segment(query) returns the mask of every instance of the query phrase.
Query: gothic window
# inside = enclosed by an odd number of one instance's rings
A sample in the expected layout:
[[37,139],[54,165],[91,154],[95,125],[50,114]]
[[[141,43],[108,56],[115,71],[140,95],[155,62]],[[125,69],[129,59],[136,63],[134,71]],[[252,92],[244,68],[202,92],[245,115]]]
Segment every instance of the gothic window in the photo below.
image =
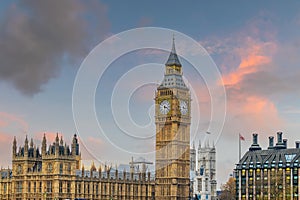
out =
[[67,193],[71,193],[71,183],[69,181],[67,184]]
[[59,168],[59,173],[62,174],[63,172],[63,163],[60,163]]
[[22,181],[18,181],[16,184],[17,193],[22,193]]
[[4,193],[6,193],[7,188],[7,184],[5,182],[3,187],[4,189]]
[[52,181],[47,181],[47,193],[52,193]]
[[36,182],[34,182],[34,187],[33,190],[35,194],[36,192]]
[[69,162],[67,169],[67,170],[70,175],[71,171],[71,164]]
[[96,195],[98,195],[98,184],[96,184]]
[[79,182],[77,187],[78,189],[78,194],[82,193],[81,192],[81,184]]
[[39,191],[41,194],[42,190],[42,182],[40,182],[39,185]]
[[62,181],[59,181],[59,193],[62,193]]
[[28,193],[32,192],[31,191],[31,184],[32,183],[28,182]]
[[202,179],[200,179],[202,178],[198,179],[198,191],[202,191]]

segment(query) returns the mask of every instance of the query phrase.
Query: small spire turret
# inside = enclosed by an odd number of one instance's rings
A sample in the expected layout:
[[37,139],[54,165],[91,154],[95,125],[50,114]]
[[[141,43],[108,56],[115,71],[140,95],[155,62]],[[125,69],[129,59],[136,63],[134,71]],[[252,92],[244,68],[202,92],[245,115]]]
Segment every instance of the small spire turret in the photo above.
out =
[[45,155],[46,153],[46,145],[47,147],[46,140],[45,132],[43,137],[42,144],[42,155]]
[[29,148],[27,135],[26,135],[24,149],[24,156],[27,157],[28,157],[28,148]]
[[33,138],[31,138],[30,144],[30,148],[33,148],[34,143],[33,142]]
[[14,135],[13,146],[13,157],[17,156],[16,155],[17,149],[17,143],[16,138]]
[[60,140],[60,145],[63,146],[63,139],[62,134]]
[[57,145],[59,142],[59,138],[58,133],[57,133],[55,141]]

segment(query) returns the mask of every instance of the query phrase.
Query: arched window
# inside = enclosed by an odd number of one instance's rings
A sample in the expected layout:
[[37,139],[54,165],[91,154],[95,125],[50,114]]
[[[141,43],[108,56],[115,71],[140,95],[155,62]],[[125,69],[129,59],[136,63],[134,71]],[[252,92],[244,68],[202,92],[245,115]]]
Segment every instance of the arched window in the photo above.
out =
[[70,174],[71,172],[71,165],[72,164],[68,163],[67,168],[68,173]]
[[60,163],[59,169],[59,173],[62,174],[63,172],[63,163]]

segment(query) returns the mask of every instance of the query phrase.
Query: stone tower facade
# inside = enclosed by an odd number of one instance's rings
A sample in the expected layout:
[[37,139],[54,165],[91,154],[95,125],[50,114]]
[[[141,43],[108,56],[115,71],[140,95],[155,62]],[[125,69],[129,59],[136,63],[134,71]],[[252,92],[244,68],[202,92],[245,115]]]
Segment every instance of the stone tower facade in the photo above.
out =
[[175,43],[173,38],[172,50],[165,65],[165,74],[162,82],[157,89],[155,96],[155,108],[156,130],[156,145],[155,182],[155,200],[184,200],[189,199],[190,171],[190,134],[191,112],[191,99],[189,90],[185,84],[182,77],[182,66],[178,58],[175,48]]
[[205,200],[214,200],[217,198],[216,189],[217,185],[216,176],[216,149],[214,145],[214,143],[211,147],[208,142],[203,145],[205,146],[201,146],[201,142],[199,142],[198,153],[198,164],[196,169],[195,176],[193,182],[193,190],[194,196],[198,196],[198,199]]

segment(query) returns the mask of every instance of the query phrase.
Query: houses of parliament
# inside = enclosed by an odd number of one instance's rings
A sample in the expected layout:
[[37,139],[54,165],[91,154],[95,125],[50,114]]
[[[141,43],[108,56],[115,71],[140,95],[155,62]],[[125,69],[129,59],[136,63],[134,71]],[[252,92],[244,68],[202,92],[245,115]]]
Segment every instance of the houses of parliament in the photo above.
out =
[[47,137],[44,135],[41,149],[37,148],[35,144],[26,137],[25,142],[17,149],[17,139],[14,137],[12,148],[12,169],[1,169],[0,174],[0,199],[5,200],[15,199],[17,200],[32,199],[36,200],[81,199],[91,199],[145,200],[186,200],[190,198],[190,135],[191,113],[191,98],[189,89],[185,84],[182,77],[182,66],[177,55],[175,48],[175,43],[173,38],[172,50],[165,65],[165,70],[164,79],[155,92],[155,114],[156,134],[155,151],[156,149],[155,162],[155,175],[145,169],[146,162],[139,162],[142,166],[138,171],[135,167],[131,167],[128,171],[110,167],[97,167],[93,164],[87,169],[81,165],[81,155],[77,135],[74,135],[70,146],[63,142],[63,138],[57,135],[53,143],[47,143]]

